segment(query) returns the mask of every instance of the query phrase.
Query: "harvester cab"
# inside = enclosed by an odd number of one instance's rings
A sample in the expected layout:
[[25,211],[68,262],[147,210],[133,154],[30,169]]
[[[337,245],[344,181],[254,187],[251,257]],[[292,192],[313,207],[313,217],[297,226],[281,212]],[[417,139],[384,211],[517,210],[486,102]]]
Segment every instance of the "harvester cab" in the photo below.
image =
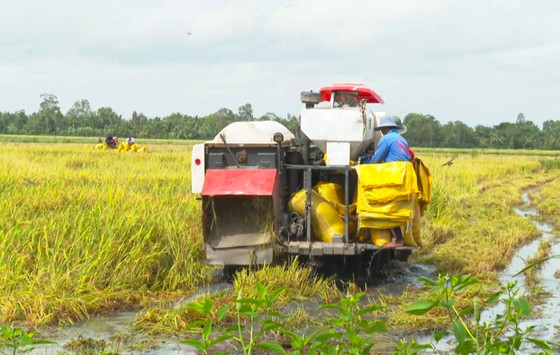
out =
[[[398,222],[381,218],[381,223],[376,223],[374,218],[379,212],[360,208],[360,196],[364,201],[366,195],[361,187],[367,186],[358,182],[373,173],[360,173],[355,164],[368,147],[376,144],[381,135],[374,130],[378,119],[385,114],[371,111],[367,105],[371,103],[383,104],[383,99],[370,88],[361,84],[343,83],[322,87],[319,92],[307,91],[301,93],[300,98],[305,107],[301,110],[299,131],[296,136],[277,121],[235,122],[227,126],[212,140],[194,146],[191,159],[192,191],[201,195],[202,205],[202,222],[207,261],[215,265],[234,266],[270,264],[289,256],[298,256],[337,265],[348,265],[349,260],[357,260],[356,271],[375,272],[391,258],[407,258],[412,248],[406,247],[384,250],[375,238],[381,238],[377,229],[386,231],[395,224],[412,221],[412,212],[407,210],[400,214]],[[367,228],[361,226],[361,213],[367,222]],[[343,263],[331,262],[342,257]]]

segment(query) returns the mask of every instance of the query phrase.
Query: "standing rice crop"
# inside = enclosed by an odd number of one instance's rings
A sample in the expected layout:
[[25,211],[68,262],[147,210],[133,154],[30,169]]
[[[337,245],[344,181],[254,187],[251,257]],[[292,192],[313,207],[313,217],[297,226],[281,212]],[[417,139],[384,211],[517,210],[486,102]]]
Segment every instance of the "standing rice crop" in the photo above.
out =
[[190,148],[140,154],[127,154],[114,151],[98,151],[84,150],[83,146],[4,144],[0,146],[0,267],[0,322],[23,321],[34,324],[69,322],[86,317],[93,313],[146,304],[152,297],[192,291],[198,284],[208,281],[207,271],[202,262],[202,242],[198,204],[190,193]]

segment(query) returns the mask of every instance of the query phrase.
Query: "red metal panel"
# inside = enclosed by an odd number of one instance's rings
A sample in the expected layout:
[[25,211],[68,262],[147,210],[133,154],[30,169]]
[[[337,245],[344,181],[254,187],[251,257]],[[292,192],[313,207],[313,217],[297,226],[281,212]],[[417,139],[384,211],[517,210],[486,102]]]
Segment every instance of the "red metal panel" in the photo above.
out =
[[337,91],[352,91],[358,93],[357,100],[366,100],[367,103],[384,103],[382,97],[370,88],[362,84],[348,83],[336,83],[331,85],[320,88],[321,101],[330,101],[331,96],[332,92]]
[[276,180],[278,174],[276,169],[207,169],[201,194],[205,196],[235,195],[264,196],[272,195],[273,193]]

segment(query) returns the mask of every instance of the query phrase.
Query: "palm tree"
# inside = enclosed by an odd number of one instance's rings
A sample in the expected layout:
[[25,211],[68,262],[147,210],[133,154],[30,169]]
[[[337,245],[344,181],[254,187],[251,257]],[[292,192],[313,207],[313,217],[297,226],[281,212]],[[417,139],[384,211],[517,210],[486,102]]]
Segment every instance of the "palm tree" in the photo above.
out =
[[494,130],[491,135],[489,141],[490,144],[496,147],[500,147],[502,146],[504,141],[503,138],[498,131]]

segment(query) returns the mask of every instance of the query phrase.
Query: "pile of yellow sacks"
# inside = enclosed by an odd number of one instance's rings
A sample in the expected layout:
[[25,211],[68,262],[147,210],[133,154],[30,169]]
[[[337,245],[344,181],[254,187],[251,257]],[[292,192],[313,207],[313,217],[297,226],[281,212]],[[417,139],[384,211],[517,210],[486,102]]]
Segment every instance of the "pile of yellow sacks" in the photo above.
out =
[[[349,220],[349,237],[358,242],[372,243],[381,247],[393,238],[391,229],[399,227],[403,230],[404,244],[408,246],[421,246],[421,230],[420,217],[427,207],[431,197],[431,176],[428,169],[421,162],[415,162],[417,166],[407,162],[395,162],[379,164],[365,164],[357,166],[358,181],[356,193],[353,200],[354,203],[349,205],[349,215],[358,215],[358,221]],[[315,237],[321,241],[331,243],[333,239],[340,238],[344,235],[344,221],[342,217],[345,213],[344,192],[341,185],[330,182],[320,182],[312,188],[311,205],[311,224]],[[293,195],[288,205],[289,211],[297,213],[301,216],[305,216],[306,189],[302,189]]]
[[117,149],[120,152],[125,152],[129,151],[136,152],[148,152],[148,147],[146,146],[141,146],[135,143],[131,145],[125,142],[121,143],[120,143]]
[[[344,237],[344,222],[340,216],[337,207],[318,193],[315,187],[311,192],[311,223],[314,234],[320,241],[331,243],[335,239]],[[295,212],[301,216],[305,216],[306,189],[302,189],[295,193],[288,203],[288,207],[291,212]],[[328,191],[335,194],[329,197],[336,197],[336,191]]]

